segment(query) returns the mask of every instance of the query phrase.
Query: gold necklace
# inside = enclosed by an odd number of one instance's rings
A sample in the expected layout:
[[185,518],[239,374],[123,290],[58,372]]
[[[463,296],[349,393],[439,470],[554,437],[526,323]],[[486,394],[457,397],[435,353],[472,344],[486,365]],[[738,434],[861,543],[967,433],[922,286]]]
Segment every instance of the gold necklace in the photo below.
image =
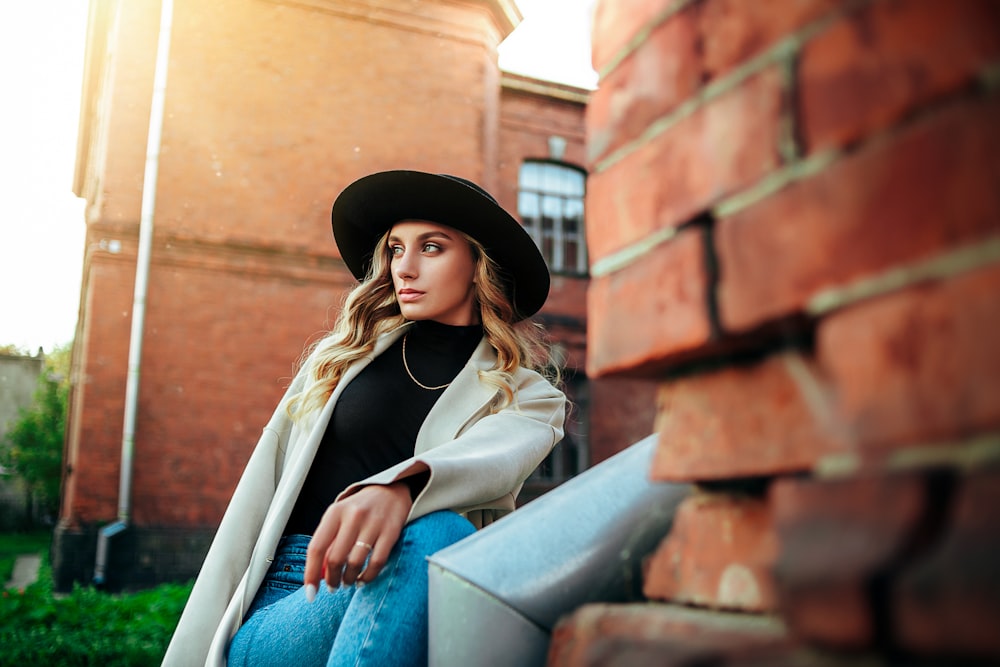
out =
[[402,356],[404,367],[408,375],[413,382],[420,387],[426,390],[438,390],[443,389],[449,386],[451,382],[438,386],[428,386],[423,384],[416,379],[409,368],[406,357],[406,343],[408,332],[403,336],[402,349]]

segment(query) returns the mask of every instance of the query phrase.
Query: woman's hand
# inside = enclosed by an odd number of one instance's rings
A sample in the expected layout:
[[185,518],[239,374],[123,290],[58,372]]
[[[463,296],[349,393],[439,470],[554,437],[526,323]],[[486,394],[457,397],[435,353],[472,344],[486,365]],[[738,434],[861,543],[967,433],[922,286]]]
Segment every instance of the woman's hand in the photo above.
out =
[[409,487],[402,481],[387,486],[375,485],[367,486],[328,507],[321,520],[308,546],[304,580],[307,598],[311,601],[322,578],[331,589],[344,585],[370,582],[379,574],[400,534],[412,505]]

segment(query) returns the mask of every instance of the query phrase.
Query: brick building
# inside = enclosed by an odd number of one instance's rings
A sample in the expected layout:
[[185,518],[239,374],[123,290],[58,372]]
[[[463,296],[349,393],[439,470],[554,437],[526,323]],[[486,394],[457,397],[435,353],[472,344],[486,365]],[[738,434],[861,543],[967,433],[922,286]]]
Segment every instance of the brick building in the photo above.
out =
[[588,369],[593,376],[654,378],[658,383],[658,450],[651,472],[654,479],[698,483],[645,571],[644,588],[651,604],[586,606],[562,622],[550,650],[549,665],[980,665],[1000,662],[1000,349],[993,334],[1000,326],[1000,4],[986,0],[875,0],[847,2],[824,0],[600,0],[592,42],[600,81],[587,110],[588,234],[592,278],[588,302]]
[[[652,394],[641,381],[622,384],[647,405],[646,420],[621,431],[613,422],[588,424],[588,396],[614,393],[620,382],[590,388],[583,372],[587,263],[583,242],[583,116],[588,92],[500,72],[495,48],[521,18],[511,0],[218,0],[175,0],[172,17],[145,315],[128,515],[129,530],[108,536],[108,586],[137,586],[193,576],[261,428],[293,373],[298,355],[332,322],[345,290],[354,282],[336,253],[329,224],[329,208],[338,191],[358,177],[382,169],[407,168],[458,174],[482,183],[510,211],[519,211],[554,263],[553,295],[541,315],[565,361],[578,412],[570,436],[526,490],[534,494],[590,462],[625,446],[652,428]],[[155,0],[91,0],[75,192],[87,200],[87,240],[61,513],[52,551],[56,584],[60,589],[93,577],[98,528],[121,515],[122,429],[150,111],[152,107],[161,4]],[[554,173],[567,189],[546,193],[545,178]],[[553,220],[546,207],[554,203],[564,208]]]

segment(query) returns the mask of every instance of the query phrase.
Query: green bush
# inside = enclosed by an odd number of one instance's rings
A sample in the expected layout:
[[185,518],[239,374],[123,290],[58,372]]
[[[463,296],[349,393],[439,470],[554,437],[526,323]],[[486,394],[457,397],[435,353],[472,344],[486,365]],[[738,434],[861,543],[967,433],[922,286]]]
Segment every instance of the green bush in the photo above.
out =
[[0,465],[9,468],[26,483],[28,489],[44,516],[53,517],[57,515],[61,479],[62,453],[68,405],[69,383],[67,374],[60,371],[68,368],[69,348],[57,348],[46,360],[45,369],[39,378],[31,408],[19,410],[19,416],[0,441]]
[[22,591],[5,590],[0,601],[0,666],[19,665],[142,667],[159,665],[192,585],[165,584],[149,590],[130,594],[113,595],[78,585],[69,595],[56,597],[52,593],[50,569],[44,564],[38,581]]

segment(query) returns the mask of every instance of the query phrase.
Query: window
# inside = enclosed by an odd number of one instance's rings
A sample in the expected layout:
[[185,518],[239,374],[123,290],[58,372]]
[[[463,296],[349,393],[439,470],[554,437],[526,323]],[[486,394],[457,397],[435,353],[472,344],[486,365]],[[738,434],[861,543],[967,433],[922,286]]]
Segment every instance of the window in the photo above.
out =
[[518,210],[523,224],[541,250],[550,268],[554,272],[576,275],[585,275],[587,271],[584,219],[585,172],[577,168],[559,163],[541,161],[527,161],[520,167]]

